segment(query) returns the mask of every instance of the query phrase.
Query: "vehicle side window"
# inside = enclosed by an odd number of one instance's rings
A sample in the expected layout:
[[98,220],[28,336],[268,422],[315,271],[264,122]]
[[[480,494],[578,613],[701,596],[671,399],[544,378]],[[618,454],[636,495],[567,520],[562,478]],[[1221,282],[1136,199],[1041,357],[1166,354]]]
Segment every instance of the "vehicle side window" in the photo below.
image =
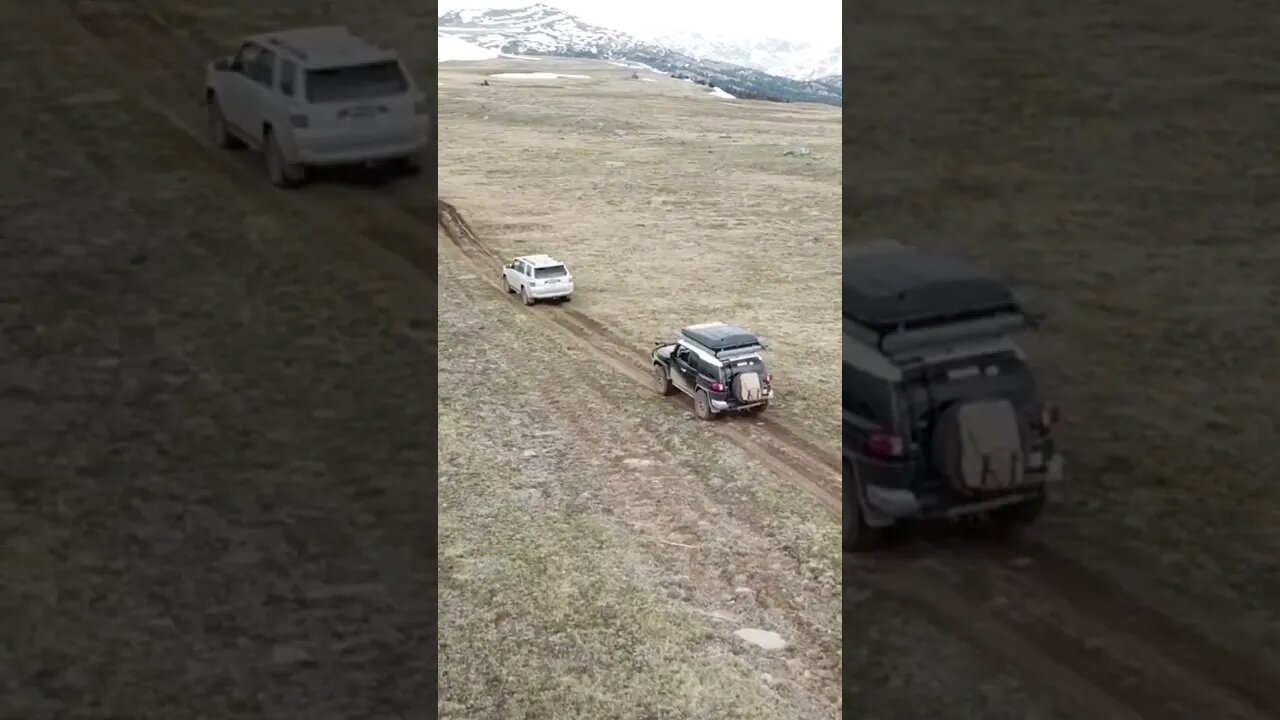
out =
[[844,364],[842,374],[842,408],[863,420],[880,425],[888,425],[889,419],[881,412],[877,412],[876,405],[884,392],[877,387],[882,381],[850,365]]
[[279,89],[282,94],[288,97],[294,97],[296,90],[296,83],[297,67],[295,63],[287,59],[282,59],[280,65],[280,72]]
[[687,347],[678,345],[674,354],[674,358],[683,362],[687,362],[689,357],[689,351]]
[[518,262],[516,265],[516,270],[518,274],[523,275],[527,275],[527,265],[523,262]]
[[699,373],[710,377],[716,380],[719,380],[719,367],[708,362],[699,355],[696,359],[696,367]]
[[261,52],[261,48],[251,43],[245,43],[237,52],[232,61],[231,68],[235,71],[242,74],[250,75],[257,60]]
[[268,88],[274,87],[275,66],[277,58],[275,54],[269,51],[264,49],[260,53],[254,65],[250,77],[256,82]]

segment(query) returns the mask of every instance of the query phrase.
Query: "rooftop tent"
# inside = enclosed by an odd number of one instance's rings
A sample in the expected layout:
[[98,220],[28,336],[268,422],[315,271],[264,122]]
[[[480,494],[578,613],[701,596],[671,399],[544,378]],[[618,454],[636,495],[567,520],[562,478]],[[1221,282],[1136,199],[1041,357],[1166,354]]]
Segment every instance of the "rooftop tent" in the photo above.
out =
[[690,326],[681,330],[681,334],[692,341],[716,353],[729,349],[759,345],[759,339],[755,334],[736,326],[720,323]]
[[842,263],[843,288],[842,295],[843,314],[846,318],[876,331],[943,324],[1001,313],[1023,313],[1007,284],[949,257],[928,254],[898,245],[881,244],[862,251],[845,252]]

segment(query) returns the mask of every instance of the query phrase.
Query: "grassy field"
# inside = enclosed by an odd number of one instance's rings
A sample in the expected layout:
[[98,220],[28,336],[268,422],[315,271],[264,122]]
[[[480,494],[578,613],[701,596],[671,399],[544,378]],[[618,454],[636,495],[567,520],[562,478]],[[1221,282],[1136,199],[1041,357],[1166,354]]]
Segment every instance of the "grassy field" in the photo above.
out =
[[0,452],[0,716],[20,718],[425,718],[434,708],[423,690],[434,676],[433,448],[430,409],[436,399],[421,382],[436,346],[424,288],[403,281],[378,252],[284,215],[255,187],[212,173],[199,148],[103,77],[104,59],[40,3],[0,5],[0,83],[4,88],[6,171],[0,181],[0,394],[4,431]]
[[[441,259],[440,455],[441,717],[616,718],[837,718],[840,662],[838,528],[819,508],[685,414],[654,402],[650,392],[609,371],[475,276],[473,268],[446,250]],[[788,644],[778,651],[752,647],[734,635],[744,627],[777,632]]]
[[1278,300],[1280,207],[1273,145],[1279,59],[1263,2],[1241,2],[1222,8],[1107,2],[1060,6],[1031,2],[1000,8],[936,3],[865,7],[847,39],[850,101],[870,110],[849,115],[845,151],[845,224],[852,237],[895,237],[972,258],[1015,280],[1050,317],[1045,331],[1027,342],[1050,393],[1064,408],[1063,440],[1072,484],[1040,536],[1072,551],[1230,645],[1260,649],[1280,647],[1280,620],[1270,599],[1280,594],[1280,491],[1273,469],[1280,461],[1275,401],[1280,395]]
[[[642,350],[686,324],[710,320],[739,323],[760,333],[769,343],[781,399],[769,413],[834,452],[839,443],[837,403],[838,368],[840,115],[835,108],[721,100],[702,87],[643,70],[632,80],[633,70],[602,62],[543,58],[440,65],[440,193],[464,211],[481,238],[504,255],[546,252],[570,262],[578,286],[574,307],[613,329]],[[480,84],[489,74],[547,72],[586,77],[545,80],[491,78],[489,87]]]

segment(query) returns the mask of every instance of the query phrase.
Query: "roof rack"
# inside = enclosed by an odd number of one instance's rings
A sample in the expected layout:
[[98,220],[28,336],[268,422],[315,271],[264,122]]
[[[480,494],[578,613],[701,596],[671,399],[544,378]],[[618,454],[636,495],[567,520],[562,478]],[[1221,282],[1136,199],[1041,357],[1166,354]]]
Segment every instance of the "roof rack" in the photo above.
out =
[[293,54],[298,58],[305,61],[309,58],[306,52],[296,47],[284,42],[277,37],[272,36],[267,39],[267,43],[281,49]]
[[758,336],[737,326],[719,322],[686,326],[679,331],[682,337],[706,349],[719,357],[762,349],[762,344]]
[[899,360],[913,353],[960,341],[974,341],[1003,336],[1027,328],[1031,325],[1030,319],[1015,304],[989,308],[985,311],[972,311],[947,317],[932,317],[916,322],[902,322],[892,325],[867,325],[847,315],[844,320],[845,333],[891,357]]
[[1006,283],[954,258],[925,252],[893,242],[882,241],[847,250],[842,261],[843,303],[846,333],[888,355],[895,355],[940,344],[1006,334],[1033,324]]

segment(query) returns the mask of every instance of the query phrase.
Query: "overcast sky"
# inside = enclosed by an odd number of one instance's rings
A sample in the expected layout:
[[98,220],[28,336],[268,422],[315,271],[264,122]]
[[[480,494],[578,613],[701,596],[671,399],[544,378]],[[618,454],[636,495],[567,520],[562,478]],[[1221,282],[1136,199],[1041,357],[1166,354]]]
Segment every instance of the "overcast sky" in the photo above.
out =
[[[776,38],[834,47],[841,44],[841,0],[792,0],[780,5],[740,3],[727,0],[648,0],[642,3],[611,3],[598,0],[541,0],[544,4],[562,9],[586,22],[642,36],[651,36],[682,32],[741,37],[745,39]],[[441,13],[459,9],[524,7],[537,1],[498,0],[491,2],[472,0],[440,0],[438,4]]]

